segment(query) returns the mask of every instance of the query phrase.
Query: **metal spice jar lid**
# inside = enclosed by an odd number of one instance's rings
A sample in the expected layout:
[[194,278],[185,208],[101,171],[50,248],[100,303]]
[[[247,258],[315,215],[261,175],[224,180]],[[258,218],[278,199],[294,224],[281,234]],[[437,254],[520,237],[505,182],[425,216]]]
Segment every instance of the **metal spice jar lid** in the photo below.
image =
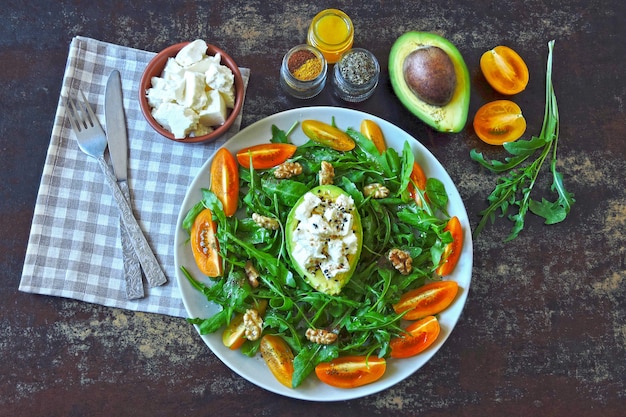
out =
[[360,102],[370,97],[377,86],[380,72],[380,67],[376,58],[370,51],[360,48],[354,48],[344,53],[338,63],[335,65],[331,81],[334,87],[335,93],[344,100],[352,102]]
[[327,67],[327,63],[322,53],[315,48],[308,45],[298,45],[287,52],[283,59],[280,74],[280,82],[283,89],[292,96],[299,98],[310,98],[318,94],[323,88],[326,81]]

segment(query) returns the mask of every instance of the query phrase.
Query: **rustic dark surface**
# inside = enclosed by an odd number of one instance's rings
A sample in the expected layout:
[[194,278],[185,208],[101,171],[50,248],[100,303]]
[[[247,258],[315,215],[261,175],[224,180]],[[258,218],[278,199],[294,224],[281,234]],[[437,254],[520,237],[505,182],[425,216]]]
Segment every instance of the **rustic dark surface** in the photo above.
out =
[[[221,1],[136,1],[132,2],[42,1],[3,2],[0,18],[0,157],[3,176],[0,185],[1,270],[0,313],[0,416],[169,416],[178,415],[367,416],[623,416],[626,408],[626,195],[623,177],[626,167],[625,78],[626,8],[623,0],[599,1],[498,1],[450,2],[430,1],[266,2],[241,0]],[[384,392],[354,401],[335,403],[308,403],[277,396],[248,383],[224,366],[183,319],[118,310],[64,299],[20,293],[18,288],[37,190],[49,140],[70,40],[77,34],[153,52],[179,41],[203,38],[224,48],[239,64],[253,70],[244,113],[244,126],[277,112],[299,106],[322,104],[352,107],[378,115],[403,128],[427,146],[444,165],[456,183],[475,227],[496,178],[469,160],[469,149],[477,148],[497,157],[501,153],[477,140],[470,123],[459,135],[437,134],[405,110],[390,90],[387,55],[394,40],[407,30],[436,31],[454,42],[465,58],[473,79],[470,118],[482,103],[499,97],[482,78],[478,63],[481,53],[501,43],[513,47],[525,58],[532,76],[528,89],[515,97],[528,120],[528,134],[539,134],[544,106],[544,76],[548,41],[555,38],[554,81],[561,117],[560,170],[577,201],[566,222],[548,227],[532,216],[518,239],[504,244],[510,224],[502,219],[484,231],[475,242],[473,279],[466,308],[451,337],[437,355],[411,378]],[[352,17],[356,30],[355,45],[372,49],[383,67],[381,83],[374,96],[363,104],[349,105],[332,97],[328,89],[311,101],[297,101],[279,90],[278,71],[283,52],[304,40],[308,22],[318,10],[337,5]]]

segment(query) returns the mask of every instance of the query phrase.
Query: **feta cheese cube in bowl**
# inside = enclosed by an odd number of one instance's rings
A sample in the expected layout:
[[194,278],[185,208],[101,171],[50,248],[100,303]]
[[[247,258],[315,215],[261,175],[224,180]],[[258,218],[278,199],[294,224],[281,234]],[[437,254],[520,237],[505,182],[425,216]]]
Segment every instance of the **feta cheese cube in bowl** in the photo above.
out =
[[149,125],[163,136],[171,140],[188,143],[208,142],[217,139],[231,127],[242,108],[244,96],[244,88],[242,76],[235,61],[221,49],[199,39],[192,42],[184,42],[173,45],[158,53],[147,65],[140,82],[139,100],[142,112]]

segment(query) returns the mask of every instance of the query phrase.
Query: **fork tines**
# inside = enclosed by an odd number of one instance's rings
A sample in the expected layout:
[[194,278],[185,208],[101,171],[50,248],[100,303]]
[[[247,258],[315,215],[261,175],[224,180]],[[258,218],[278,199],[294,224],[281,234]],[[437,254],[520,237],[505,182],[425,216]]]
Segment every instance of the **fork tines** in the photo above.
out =
[[[82,90],[78,89],[74,99],[70,93],[67,98],[69,119],[73,129],[77,132],[100,124]],[[80,98],[78,94],[78,93],[80,93]]]

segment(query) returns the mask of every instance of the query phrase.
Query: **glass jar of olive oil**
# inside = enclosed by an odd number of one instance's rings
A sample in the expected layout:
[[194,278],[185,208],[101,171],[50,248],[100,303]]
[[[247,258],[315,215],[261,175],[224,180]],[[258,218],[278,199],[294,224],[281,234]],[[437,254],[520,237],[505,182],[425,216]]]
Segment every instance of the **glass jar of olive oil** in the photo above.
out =
[[344,52],[348,50],[352,47],[354,38],[354,29],[351,19],[343,11],[336,9],[327,9],[318,13],[313,19],[308,30],[307,43],[322,52],[327,62],[331,64],[336,63]]

